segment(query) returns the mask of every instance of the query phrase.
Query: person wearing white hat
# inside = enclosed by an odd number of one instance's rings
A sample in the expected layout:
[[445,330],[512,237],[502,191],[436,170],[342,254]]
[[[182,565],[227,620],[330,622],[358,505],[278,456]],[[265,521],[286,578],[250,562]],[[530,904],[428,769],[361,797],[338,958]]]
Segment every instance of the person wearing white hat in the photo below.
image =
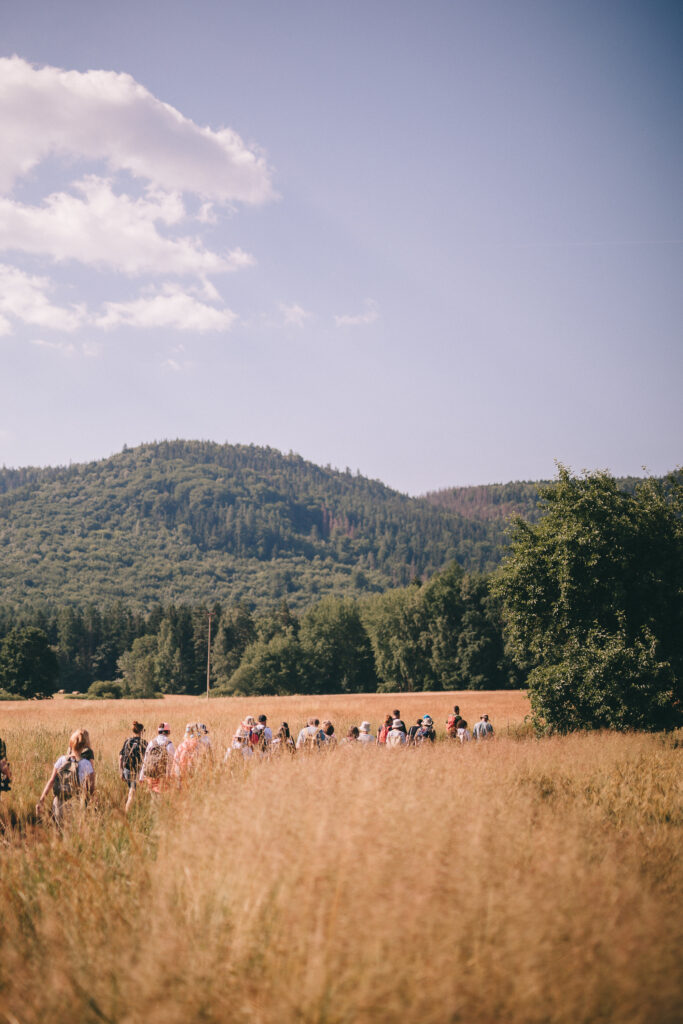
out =
[[367,721],[363,721],[359,728],[358,742],[364,745],[376,745],[376,740],[371,731],[371,724]]
[[253,756],[253,749],[249,742],[249,732],[244,726],[240,726],[236,731],[230,746],[227,751],[224,759],[225,763],[233,763],[246,760]]
[[386,746],[389,748],[393,748],[402,746],[406,744],[407,740],[403,722],[399,719],[394,719],[390,730],[387,735],[386,742]]

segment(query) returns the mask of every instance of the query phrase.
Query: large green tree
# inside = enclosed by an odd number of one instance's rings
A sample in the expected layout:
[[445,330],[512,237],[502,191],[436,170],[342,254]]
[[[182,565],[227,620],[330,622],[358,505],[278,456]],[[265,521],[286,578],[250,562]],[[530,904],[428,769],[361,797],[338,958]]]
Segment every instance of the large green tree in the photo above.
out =
[[563,730],[581,727],[662,728],[679,721],[683,664],[683,495],[680,476],[672,475],[662,481],[646,480],[632,492],[624,491],[609,473],[598,472],[577,477],[560,466],[557,481],[541,491],[541,518],[536,525],[516,519],[511,532],[511,550],[494,586],[503,601],[509,647],[520,666],[529,671],[529,690],[536,723]]
[[371,692],[376,691],[377,681],[371,643],[360,616],[357,603],[350,599],[327,597],[311,607],[302,617],[299,638],[303,653],[309,664],[313,687],[316,693]]
[[22,628],[14,628],[5,637],[0,648],[0,687],[13,694],[26,698],[43,698],[52,696],[57,688],[59,673],[58,659],[49,644],[46,634],[36,627],[27,626]]

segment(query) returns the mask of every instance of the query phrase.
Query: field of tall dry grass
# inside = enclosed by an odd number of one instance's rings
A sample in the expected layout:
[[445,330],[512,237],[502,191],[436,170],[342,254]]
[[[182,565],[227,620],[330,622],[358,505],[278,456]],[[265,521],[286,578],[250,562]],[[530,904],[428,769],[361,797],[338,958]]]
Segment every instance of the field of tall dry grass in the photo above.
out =
[[[17,781],[0,805],[0,1022],[27,1024],[40,1022],[243,1021],[342,1024],[370,1021],[477,1022],[673,1022],[681,1019],[681,764],[682,736],[582,734],[536,741],[519,726],[528,708],[523,693],[468,693],[211,700],[179,697],[145,703],[66,701],[0,705],[0,734],[6,741]],[[187,720],[204,720],[220,753],[243,714],[265,712],[275,726],[285,718],[295,732],[310,713],[332,718],[339,733],[366,717],[375,725],[397,702],[406,721],[429,710],[440,729],[455,699],[471,724],[487,710],[497,730],[495,741],[461,747],[445,741],[425,749],[393,751],[352,747],[223,767],[220,759],[181,792],[170,791],[155,803],[141,793],[128,818],[122,813],[125,794],[115,758],[134,716],[145,722],[150,733],[161,717],[170,722],[177,742]],[[52,762],[64,749],[71,729],[88,726],[96,756],[98,792],[95,805],[74,815],[63,832],[34,820],[33,809]]]

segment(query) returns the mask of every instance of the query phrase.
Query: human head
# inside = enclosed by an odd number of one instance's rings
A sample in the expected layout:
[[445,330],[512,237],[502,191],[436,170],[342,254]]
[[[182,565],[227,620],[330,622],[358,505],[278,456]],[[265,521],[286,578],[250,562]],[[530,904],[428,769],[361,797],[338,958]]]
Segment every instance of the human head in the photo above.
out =
[[251,715],[247,715],[244,720],[243,725],[248,728],[255,726],[255,718]]
[[359,735],[359,730],[357,726],[352,726],[349,730],[347,735],[349,739],[357,739]]
[[484,714],[482,717],[484,721],[488,721],[489,719],[489,718],[488,714]]
[[426,726],[431,726],[433,723],[431,716],[427,714],[423,716],[422,720],[422,724]]
[[160,722],[158,729],[158,733],[166,735],[170,734],[171,729],[170,724],[164,722]]
[[324,733],[329,736],[334,735],[334,726],[330,720],[324,720],[322,724],[322,728]]
[[362,721],[360,728],[360,732],[367,733],[369,734],[371,730],[371,724],[367,721]]
[[133,733],[137,735],[141,735],[144,731],[144,725],[136,720],[132,724],[132,729]]
[[317,727],[319,724],[319,720],[315,717],[310,717],[308,720],[308,725],[311,726]]
[[459,728],[461,728],[465,730],[469,727],[466,720],[462,719],[459,725]]
[[187,723],[185,730],[185,735],[189,737],[197,735],[197,723]]
[[89,746],[89,738],[87,730],[82,729],[78,729],[69,737],[69,748],[72,753],[79,754]]
[[395,718],[392,722],[392,729],[400,729],[402,723],[400,719],[399,718]]
[[267,716],[264,714],[262,714],[258,716],[258,722],[264,724],[264,726],[267,722]]
[[384,721],[384,725],[387,726],[391,727],[393,723],[394,717],[393,715],[387,715]]
[[395,708],[393,712],[392,712],[394,720],[395,719],[400,719],[401,717],[400,710],[396,709]]
[[418,726],[422,725],[423,719],[420,717],[418,717],[416,721],[416,723]]
[[458,705],[454,705],[454,707],[453,709],[455,714],[459,714],[460,710]]
[[290,738],[290,730],[287,722],[282,721],[279,731],[279,735],[283,738],[288,739]]

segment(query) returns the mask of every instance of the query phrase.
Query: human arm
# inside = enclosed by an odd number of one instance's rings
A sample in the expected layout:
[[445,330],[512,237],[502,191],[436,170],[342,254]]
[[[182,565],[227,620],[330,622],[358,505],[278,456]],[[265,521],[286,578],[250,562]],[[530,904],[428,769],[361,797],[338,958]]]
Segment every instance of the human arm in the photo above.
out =
[[59,761],[57,761],[53,768],[50,776],[38,801],[36,808],[37,813],[41,812],[46,797],[52,788],[58,772]]

